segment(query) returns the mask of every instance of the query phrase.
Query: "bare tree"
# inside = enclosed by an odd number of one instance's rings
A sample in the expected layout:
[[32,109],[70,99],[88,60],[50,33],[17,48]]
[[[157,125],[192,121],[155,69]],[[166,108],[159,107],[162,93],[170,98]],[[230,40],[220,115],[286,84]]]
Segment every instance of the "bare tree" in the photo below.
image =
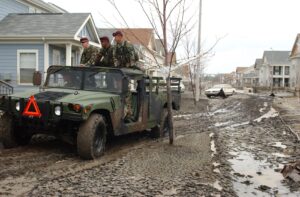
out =
[[[196,80],[200,81],[199,82],[199,92],[201,96],[203,90],[204,72],[207,65],[207,61],[214,56],[214,54],[213,50],[219,42],[221,39],[225,38],[226,35],[222,37],[216,38],[216,39],[212,46],[206,50],[203,50],[203,46],[202,49],[203,51],[198,54],[196,52],[196,48],[195,43],[196,43],[193,39],[189,39],[191,38],[191,36],[187,34],[183,40],[183,44],[185,52],[185,58],[188,59],[192,59],[187,64],[189,68],[189,72],[190,82],[192,89],[194,101],[195,106],[197,102],[196,93],[197,95],[196,86]],[[199,57],[195,60],[194,57]]]
[[[170,86],[171,69],[174,62],[172,61],[174,57],[176,49],[181,39],[185,34],[191,30],[192,26],[189,26],[192,17],[188,19],[186,13],[188,8],[186,0],[179,0],[175,1],[169,0],[136,0],[143,12],[147,18],[155,33],[155,34],[159,39],[163,47],[165,55],[164,60],[164,66],[168,68],[167,79],[167,103],[168,119],[170,134],[169,141],[172,145],[175,137],[173,125],[172,105],[171,84]],[[113,6],[117,11],[120,16],[126,25],[128,26],[125,19],[120,11],[117,6],[114,0],[108,0]]]

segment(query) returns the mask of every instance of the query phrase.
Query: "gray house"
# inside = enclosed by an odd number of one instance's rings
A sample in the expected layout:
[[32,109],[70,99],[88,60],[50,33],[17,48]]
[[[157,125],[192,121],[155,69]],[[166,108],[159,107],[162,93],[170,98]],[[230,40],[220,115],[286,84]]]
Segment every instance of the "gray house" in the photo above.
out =
[[259,73],[259,82],[260,86],[264,87],[268,87],[272,86],[275,87],[289,87],[290,85],[290,67],[291,63],[289,59],[290,51],[264,51]]
[[63,13],[67,12],[67,11],[53,4],[44,2],[45,1],[39,0],[1,0],[0,3],[0,21],[6,16],[11,13]]
[[44,74],[49,65],[65,65],[70,66],[79,64],[82,48],[79,41],[81,36],[88,36],[91,40],[90,44],[100,47],[100,43],[96,28],[91,14],[87,13],[47,13],[33,14],[28,13],[24,14],[8,14],[0,23],[0,80],[5,81],[15,87],[15,91],[21,91],[25,89],[32,88],[32,77],[34,71],[39,71]]

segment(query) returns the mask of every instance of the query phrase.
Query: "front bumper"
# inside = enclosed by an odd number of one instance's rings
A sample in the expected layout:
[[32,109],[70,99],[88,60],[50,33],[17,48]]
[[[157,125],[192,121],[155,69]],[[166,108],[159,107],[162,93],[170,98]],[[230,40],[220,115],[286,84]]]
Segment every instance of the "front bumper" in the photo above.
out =
[[[5,97],[5,99],[2,98],[0,102],[0,110],[1,110],[12,115],[14,119],[22,124],[26,124],[26,122],[33,122],[38,123],[45,126],[50,125],[56,124],[63,121],[63,120],[76,121],[82,121],[83,119],[81,113],[72,113],[68,112],[65,110],[67,106],[66,106],[62,103],[46,101],[38,101],[36,102],[39,109],[41,113],[41,117],[34,117],[23,115],[23,113],[27,104],[29,100],[30,99],[19,98],[21,99],[13,99],[10,97]],[[60,116],[57,116],[54,112],[54,108],[57,106],[61,106],[62,111]],[[19,103],[20,109],[18,110],[16,109],[16,105],[18,101]]]

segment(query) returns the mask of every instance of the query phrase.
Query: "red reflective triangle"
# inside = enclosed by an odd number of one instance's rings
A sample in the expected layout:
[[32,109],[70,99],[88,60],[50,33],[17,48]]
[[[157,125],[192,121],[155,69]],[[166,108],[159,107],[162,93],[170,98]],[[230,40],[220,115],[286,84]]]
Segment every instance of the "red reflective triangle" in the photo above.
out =
[[[25,110],[24,110],[22,115],[26,116],[35,117],[41,117],[42,115],[39,109],[35,99],[34,96],[31,96],[28,103],[27,104],[25,108]],[[31,105],[33,105],[34,111],[30,111],[29,108],[30,110]]]

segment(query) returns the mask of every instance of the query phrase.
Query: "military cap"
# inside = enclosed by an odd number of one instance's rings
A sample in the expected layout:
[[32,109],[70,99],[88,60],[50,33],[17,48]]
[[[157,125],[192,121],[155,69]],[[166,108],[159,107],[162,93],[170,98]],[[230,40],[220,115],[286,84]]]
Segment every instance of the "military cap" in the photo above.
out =
[[90,40],[86,37],[81,37],[80,40],[81,44],[83,42],[89,41]]
[[100,37],[100,41],[102,41],[107,40],[109,43],[109,38],[106,36],[102,36],[104,37]]
[[123,33],[121,31],[117,31],[112,34],[115,38],[115,36],[119,35],[123,36]]

